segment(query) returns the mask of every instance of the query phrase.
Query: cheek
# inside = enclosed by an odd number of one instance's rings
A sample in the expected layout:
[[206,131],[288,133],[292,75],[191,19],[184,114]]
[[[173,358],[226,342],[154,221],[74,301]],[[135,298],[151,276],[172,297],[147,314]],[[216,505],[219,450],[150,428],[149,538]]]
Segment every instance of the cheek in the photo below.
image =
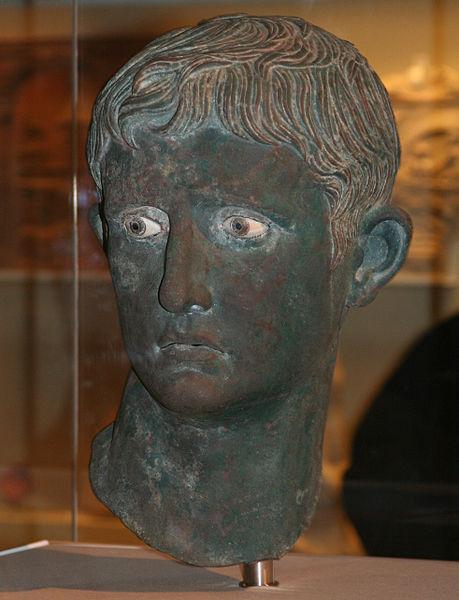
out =
[[216,275],[219,279],[219,301],[221,310],[225,317],[224,321],[229,328],[233,328],[234,335],[240,331],[249,344],[263,344],[276,345],[279,341],[282,324],[278,318],[283,306],[288,304],[287,268],[283,260],[275,254],[266,255],[258,254],[231,257],[227,264],[227,269],[223,266]]
[[111,257],[109,261],[110,269],[114,283],[115,288],[119,296],[123,295],[128,295],[131,291],[136,290],[141,286],[142,278],[140,269],[137,266],[137,262],[119,253],[115,256]]
[[137,245],[124,241],[120,241],[115,239],[110,242],[108,250],[109,264],[115,288],[119,297],[126,297],[135,302],[141,302],[147,289],[149,294],[155,287],[155,282],[159,283],[162,272],[163,252],[159,249],[152,248],[140,243]]
[[330,305],[330,276],[326,252],[312,252],[297,242],[282,246],[277,252],[266,255],[245,256],[232,261],[228,276],[223,279],[223,286],[220,298],[223,309],[233,316],[231,322],[244,321],[246,339],[250,342],[291,348],[303,344],[305,340],[318,341],[328,337]]
[[254,310],[260,302],[262,303],[273,288],[279,289],[279,282],[284,279],[282,266],[277,263],[274,256],[267,256],[259,251],[252,255],[248,253],[239,255],[231,254],[220,261],[220,267],[216,274],[224,291],[223,298],[228,301],[243,309]]
[[162,275],[161,253],[132,248],[130,244],[114,242],[113,247],[114,251],[109,251],[109,264],[115,290],[121,326],[126,348],[149,348],[155,336],[155,309],[157,301],[158,290]]

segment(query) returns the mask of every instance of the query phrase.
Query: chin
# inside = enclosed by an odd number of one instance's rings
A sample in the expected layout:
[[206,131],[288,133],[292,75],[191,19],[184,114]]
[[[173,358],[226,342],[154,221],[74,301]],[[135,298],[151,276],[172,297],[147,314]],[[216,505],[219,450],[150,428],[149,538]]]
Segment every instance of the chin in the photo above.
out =
[[153,398],[168,410],[181,415],[197,417],[224,411],[232,402],[224,397],[221,384],[213,375],[192,370],[184,370],[179,373],[175,372],[168,377],[167,381],[156,382],[151,386],[145,386]]

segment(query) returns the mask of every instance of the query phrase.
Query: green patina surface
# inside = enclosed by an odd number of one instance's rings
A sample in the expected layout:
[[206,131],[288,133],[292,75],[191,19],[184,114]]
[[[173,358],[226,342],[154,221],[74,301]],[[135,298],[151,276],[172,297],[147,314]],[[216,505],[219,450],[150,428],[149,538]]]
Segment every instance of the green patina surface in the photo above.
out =
[[[184,561],[195,565],[226,565],[283,556],[310,520],[318,497],[324,423],[340,328],[348,307],[367,303],[402,264],[409,239],[409,221],[404,214],[386,205],[398,162],[398,141],[389,103],[375,75],[352,46],[298,19],[235,17],[213,20],[192,29],[162,37],[110,82],[98,100],[89,141],[89,161],[102,201],[91,212],[91,220],[107,254],[116,293],[124,341],[132,367],[116,422],[95,437],[90,477],[97,496],[145,542]],[[313,68],[329,61],[332,80]],[[366,104],[369,99],[380,104],[379,116]],[[275,61],[284,74],[268,70]]]

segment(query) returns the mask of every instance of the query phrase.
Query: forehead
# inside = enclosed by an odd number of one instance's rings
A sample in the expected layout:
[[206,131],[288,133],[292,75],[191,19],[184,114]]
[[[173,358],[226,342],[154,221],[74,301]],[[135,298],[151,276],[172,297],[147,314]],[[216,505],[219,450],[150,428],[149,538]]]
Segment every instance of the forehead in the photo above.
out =
[[212,198],[214,202],[248,204],[254,208],[272,209],[293,217],[308,204],[307,200],[321,192],[300,156],[288,146],[271,146],[243,139],[214,127],[205,127],[192,134],[182,137],[163,136],[144,130],[136,136],[136,150],[113,143],[108,151],[102,175],[105,201],[109,204],[143,204],[146,199],[161,208],[161,202],[169,202],[172,197],[182,200],[186,197]]

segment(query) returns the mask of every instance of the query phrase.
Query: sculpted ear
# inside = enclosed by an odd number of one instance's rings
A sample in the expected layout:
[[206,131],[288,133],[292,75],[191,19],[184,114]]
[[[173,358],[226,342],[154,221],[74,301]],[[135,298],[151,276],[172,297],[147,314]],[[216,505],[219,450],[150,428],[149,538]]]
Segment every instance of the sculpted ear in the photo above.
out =
[[100,203],[94,203],[90,208],[88,214],[88,219],[91,226],[99,242],[103,245],[104,241],[103,224],[100,209],[101,206]]
[[371,210],[362,221],[356,245],[354,252],[360,254],[361,259],[355,271],[346,303],[349,307],[362,306],[372,301],[378,292],[400,269],[406,257],[411,237],[412,226],[410,217],[400,208],[391,206]]

